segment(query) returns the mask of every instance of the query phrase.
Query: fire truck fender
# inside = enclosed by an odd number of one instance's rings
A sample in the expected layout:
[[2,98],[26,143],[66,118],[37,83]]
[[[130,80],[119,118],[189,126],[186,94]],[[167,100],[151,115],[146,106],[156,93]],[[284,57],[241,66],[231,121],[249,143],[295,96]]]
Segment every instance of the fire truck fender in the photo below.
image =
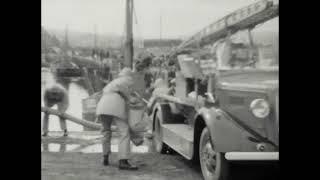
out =
[[154,112],[157,108],[157,106],[159,98],[155,97],[152,96],[149,100],[147,106],[147,112],[149,116],[154,114]]
[[215,146],[215,150],[219,152],[223,152],[236,151],[241,150],[241,146],[243,131],[238,125],[236,125],[230,117],[220,109],[218,109],[213,107],[211,108],[203,108],[199,109],[195,119],[195,129],[199,128],[197,126],[202,123],[197,122],[202,120],[201,119],[204,121],[206,126],[209,130],[211,136],[211,140],[214,146]]
[[167,123],[170,118],[171,114],[171,112],[170,107],[168,103],[155,103],[155,105],[153,107],[151,115],[153,127],[154,127],[154,123],[156,118],[157,113],[159,113],[160,117],[159,120],[160,120],[160,124],[164,124]]

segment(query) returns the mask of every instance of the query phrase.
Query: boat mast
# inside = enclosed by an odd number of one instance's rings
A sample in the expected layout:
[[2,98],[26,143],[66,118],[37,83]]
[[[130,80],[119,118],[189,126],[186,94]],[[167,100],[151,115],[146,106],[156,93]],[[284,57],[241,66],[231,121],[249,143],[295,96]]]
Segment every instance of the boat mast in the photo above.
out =
[[65,33],[64,48],[63,50],[64,56],[67,56],[70,45],[69,47],[69,39],[68,32],[69,34],[68,30],[69,32],[68,25],[66,25],[65,29]]
[[97,38],[97,26],[95,23],[94,28],[94,35],[93,39],[94,37],[93,41],[94,39],[93,52],[94,52],[93,54],[94,58],[96,55],[98,59],[99,52],[98,54]]
[[94,50],[97,50],[97,25],[94,25]]
[[160,14],[160,42],[161,44],[162,36],[162,16]]
[[68,49],[69,45],[68,32],[68,25],[66,25],[65,34],[65,45],[66,51]]
[[43,53],[45,58],[47,58],[47,51],[46,53],[47,49],[47,37],[46,36],[44,26],[42,29],[43,42],[44,46],[42,47],[44,48],[43,51],[44,49]]
[[133,34],[132,30],[133,12],[133,0],[126,0],[126,33],[125,50],[125,67],[133,68]]

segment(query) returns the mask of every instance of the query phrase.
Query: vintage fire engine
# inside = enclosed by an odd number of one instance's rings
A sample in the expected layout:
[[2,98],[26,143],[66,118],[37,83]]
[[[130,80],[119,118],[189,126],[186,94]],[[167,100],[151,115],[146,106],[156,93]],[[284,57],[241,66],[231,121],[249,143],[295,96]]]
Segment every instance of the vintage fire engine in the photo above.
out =
[[[258,43],[255,37],[259,29],[268,26],[268,22],[277,24],[278,16],[278,5],[269,1],[263,0],[235,12],[210,25],[180,45],[175,54],[188,48],[192,50],[185,52],[191,52],[177,56],[179,71],[176,72],[174,94],[155,93],[149,106],[149,114],[153,124],[154,141],[158,152],[163,153],[173,149],[187,159],[200,162],[202,173],[205,180],[219,180],[227,178],[228,165],[229,161],[266,161],[277,162],[279,158],[279,126],[278,61],[278,34],[267,38],[271,43]],[[207,60],[195,55],[199,48],[203,51],[208,50]],[[163,86],[169,88],[169,82]],[[238,36],[247,38],[237,38]]]

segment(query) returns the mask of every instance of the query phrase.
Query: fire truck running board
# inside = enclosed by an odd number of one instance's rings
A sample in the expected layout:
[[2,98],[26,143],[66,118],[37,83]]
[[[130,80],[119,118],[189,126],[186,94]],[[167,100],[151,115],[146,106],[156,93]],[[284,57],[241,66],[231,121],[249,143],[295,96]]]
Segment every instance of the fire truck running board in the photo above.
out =
[[164,124],[162,125],[163,133],[163,140],[166,144],[189,160],[192,159],[193,153],[193,129],[191,126],[184,124]]

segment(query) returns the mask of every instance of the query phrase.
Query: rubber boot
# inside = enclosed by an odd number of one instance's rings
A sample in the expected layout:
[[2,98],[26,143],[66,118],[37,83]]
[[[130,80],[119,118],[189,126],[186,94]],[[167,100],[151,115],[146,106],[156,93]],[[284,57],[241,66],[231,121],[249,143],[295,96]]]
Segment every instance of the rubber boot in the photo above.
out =
[[103,165],[106,166],[110,165],[109,164],[109,156],[108,155],[104,155],[103,161]]
[[127,159],[123,159],[119,160],[119,169],[122,170],[138,170],[138,167],[130,164]]

